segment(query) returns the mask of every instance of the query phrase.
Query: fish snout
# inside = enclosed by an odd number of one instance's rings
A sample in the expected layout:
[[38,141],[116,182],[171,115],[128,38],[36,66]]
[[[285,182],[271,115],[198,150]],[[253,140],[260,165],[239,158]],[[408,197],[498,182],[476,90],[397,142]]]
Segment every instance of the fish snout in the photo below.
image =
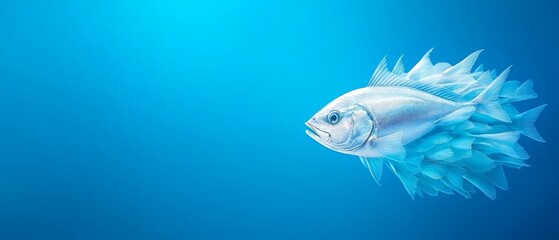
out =
[[315,118],[311,118],[309,121],[305,122],[305,125],[310,129],[308,129],[305,131],[307,135],[308,135],[312,138],[317,141],[328,141],[330,138],[331,137],[329,133],[320,129],[311,123],[314,119]]

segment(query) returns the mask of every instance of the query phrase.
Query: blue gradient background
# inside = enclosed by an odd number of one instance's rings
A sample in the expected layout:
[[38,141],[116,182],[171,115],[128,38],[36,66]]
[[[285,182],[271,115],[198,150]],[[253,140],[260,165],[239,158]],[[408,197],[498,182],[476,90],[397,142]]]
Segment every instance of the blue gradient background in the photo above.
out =
[[[559,239],[559,207],[557,145],[557,58],[559,51],[557,6],[542,0],[526,1],[283,1],[277,2],[239,1],[1,1],[0,5],[0,239],[499,239]],[[391,173],[386,173],[379,188],[357,158],[329,151],[306,136],[304,122],[328,101],[345,92],[364,86],[377,63],[386,54],[393,63],[403,52],[408,69],[429,49],[434,46],[433,60],[455,63],[476,49],[486,49],[479,61],[499,71],[514,63],[510,79],[533,79],[540,98],[518,105],[523,109],[549,102],[537,125],[547,144],[522,139],[531,156],[529,168],[507,171],[510,190],[500,191],[494,202],[478,192],[472,200],[456,195],[411,200],[400,183]]]

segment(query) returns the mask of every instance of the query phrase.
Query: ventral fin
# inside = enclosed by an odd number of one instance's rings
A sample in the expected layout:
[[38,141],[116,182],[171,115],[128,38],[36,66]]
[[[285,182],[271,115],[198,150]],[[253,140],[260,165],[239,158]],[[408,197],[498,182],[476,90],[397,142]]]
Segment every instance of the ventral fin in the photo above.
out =
[[464,178],[475,186],[479,189],[488,197],[493,200],[496,198],[496,193],[495,186],[492,182],[482,175],[480,174],[471,173],[469,174],[465,174]]
[[400,179],[406,190],[413,200],[415,198],[416,191],[417,187],[418,179],[412,172],[408,171],[407,166],[404,164],[388,161],[387,163],[391,171]]
[[381,158],[368,158],[359,156],[360,159],[364,165],[368,168],[370,173],[375,181],[380,187],[380,181],[382,176],[383,164],[383,159]]
[[368,168],[367,161],[366,162],[367,159],[363,157],[358,156],[360,157],[359,158],[364,167]]
[[[423,83],[419,81],[415,80],[410,80],[403,76],[389,71],[387,67],[386,57],[381,60],[381,61],[374,72],[367,86],[396,86],[412,88],[418,90],[443,98],[452,101],[456,101],[460,96],[442,86],[435,85]],[[400,72],[398,65],[395,72]]]

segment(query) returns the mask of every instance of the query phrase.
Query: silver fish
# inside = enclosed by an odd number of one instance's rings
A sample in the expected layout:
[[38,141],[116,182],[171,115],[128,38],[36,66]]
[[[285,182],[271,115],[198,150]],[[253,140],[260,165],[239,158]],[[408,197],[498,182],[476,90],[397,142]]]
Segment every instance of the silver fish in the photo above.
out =
[[496,197],[495,186],[506,190],[507,184],[502,167],[521,168],[529,156],[517,142],[521,134],[538,141],[544,141],[535,128],[534,123],[545,105],[541,106],[520,114],[511,103],[537,97],[532,90],[532,82],[506,81],[510,67],[497,76],[491,71],[485,71],[482,66],[471,73],[472,67],[482,50],[473,53],[454,66],[447,63],[432,64],[429,58],[430,50],[409,72],[405,73],[401,57],[392,71],[387,70],[386,59],[382,60],[370,80],[368,86],[347,93],[330,102],[305,123],[308,127],[307,135],[327,148],[342,153],[358,156],[378,184],[384,164],[399,177],[410,196],[426,194],[436,196],[440,192],[450,194],[456,191],[468,199],[477,187],[491,199]]

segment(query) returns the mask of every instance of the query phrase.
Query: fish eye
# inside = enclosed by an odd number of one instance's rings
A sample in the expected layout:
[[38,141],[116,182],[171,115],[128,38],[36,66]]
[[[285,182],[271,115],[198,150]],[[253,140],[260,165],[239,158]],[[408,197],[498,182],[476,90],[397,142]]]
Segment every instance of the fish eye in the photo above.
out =
[[339,112],[334,110],[335,111],[332,111],[328,114],[327,118],[330,124],[337,124],[341,119],[340,113]]

